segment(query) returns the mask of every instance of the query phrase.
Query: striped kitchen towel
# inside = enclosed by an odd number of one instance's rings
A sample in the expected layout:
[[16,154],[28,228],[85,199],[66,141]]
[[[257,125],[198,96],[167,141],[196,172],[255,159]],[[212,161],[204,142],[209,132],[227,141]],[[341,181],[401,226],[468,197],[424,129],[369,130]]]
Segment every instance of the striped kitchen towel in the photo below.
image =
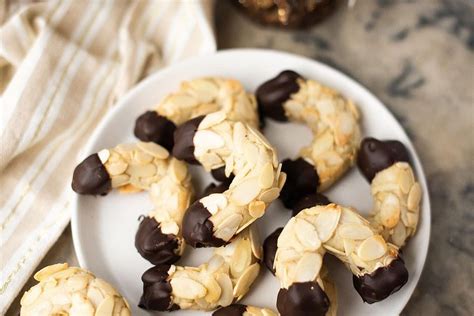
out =
[[211,23],[212,0],[160,0],[138,1],[116,0],[57,0],[42,2],[6,0],[0,2],[0,214],[0,315],[4,313],[23,285],[70,220],[71,176],[78,154],[99,122],[113,106],[115,101],[143,78],[160,68],[189,56],[215,52],[216,46]]

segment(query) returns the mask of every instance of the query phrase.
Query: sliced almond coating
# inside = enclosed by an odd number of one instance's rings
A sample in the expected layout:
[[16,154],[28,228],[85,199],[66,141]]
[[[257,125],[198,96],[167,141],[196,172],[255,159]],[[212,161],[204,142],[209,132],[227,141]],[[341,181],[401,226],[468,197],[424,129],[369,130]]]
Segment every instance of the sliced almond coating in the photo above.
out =
[[233,287],[232,282],[228,275],[224,273],[218,273],[216,276],[216,280],[218,283],[221,289],[221,295],[217,303],[219,305],[224,307],[230,305],[233,301],[234,298],[233,293]]
[[213,113],[206,115],[199,125],[198,129],[201,130],[209,128],[220,123],[224,120],[226,119],[226,113],[223,111],[218,111]]
[[241,223],[243,218],[242,215],[238,214],[233,214],[228,217],[221,223],[220,223],[218,227],[214,233],[214,236],[223,240],[227,241],[231,239],[234,235],[239,227],[240,223]]
[[233,295],[235,297],[239,297],[245,295],[248,291],[250,287],[257,277],[259,273],[260,269],[260,267],[259,263],[254,263],[245,270],[237,281],[234,288]]
[[105,167],[110,176],[115,176],[123,174],[127,169],[128,165],[128,164],[122,161],[119,161],[111,163],[112,162],[105,164]]
[[66,315],[73,316],[93,316],[94,314],[94,306],[92,306],[91,302],[87,301],[87,299],[80,294],[75,292],[72,296],[71,303],[71,307],[68,314]]
[[64,292],[62,293],[57,293],[50,298],[51,303],[54,305],[67,305],[71,303],[70,295]]
[[82,276],[71,276],[66,282],[66,286],[68,290],[68,291],[73,292],[79,291],[86,288],[88,282],[87,278],[86,278]]
[[418,221],[419,216],[418,213],[407,212],[407,220],[409,225],[407,226],[411,228],[416,228]]
[[413,211],[418,209],[422,194],[421,187],[417,181],[411,188],[408,195],[407,202],[407,206],[409,210]]
[[399,172],[399,183],[401,190],[404,194],[408,194],[413,183],[413,177],[409,168],[407,171],[403,171]]
[[260,194],[259,199],[260,200],[266,203],[270,203],[276,199],[277,199],[280,193],[280,190],[277,188],[272,188],[265,191]]
[[211,273],[213,273],[220,269],[225,262],[222,256],[218,255],[215,255],[209,260],[208,265],[208,271]]
[[379,235],[375,235],[370,237],[364,241],[360,244],[357,250],[357,254],[361,259],[365,261],[369,261],[377,259],[381,257],[386,254],[387,250],[387,246],[385,240]]
[[169,221],[168,222],[164,222],[160,224],[160,227],[163,234],[167,234],[178,235],[179,229],[179,227],[175,222]]
[[[21,299],[21,302],[20,302],[22,306],[28,306],[32,304],[40,295],[42,292],[42,287],[38,284],[37,284],[24,293],[24,294]],[[36,274],[35,277],[36,279]]]
[[127,307],[129,308],[123,308],[120,313],[120,316],[131,316],[131,314],[129,310],[131,308]]
[[95,316],[112,316],[114,305],[115,304],[113,296],[108,296],[103,300],[97,308],[95,314]]
[[296,266],[295,282],[305,282],[314,281],[319,274],[322,264],[322,256],[317,253],[305,253],[298,262]]
[[186,177],[188,173],[187,167],[185,163],[173,158],[172,158],[170,162],[170,166],[172,175],[173,175],[173,179],[178,183],[181,183]]
[[249,204],[249,213],[252,217],[256,218],[259,218],[263,216],[265,212],[266,206],[264,202],[260,201],[254,201]]
[[263,167],[260,174],[259,179],[259,184],[262,189],[266,189],[271,187],[273,183],[274,179],[274,175],[273,166],[271,163],[266,163]]
[[227,205],[227,199],[224,194],[216,193],[207,196],[199,200],[210,213],[214,215],[215,214],[220,210],[225,208]]
[[231,274],[233,277],[238,276],[250,265],[252,259],[251,256],[251,252],[249,248],[249,242],[251,241],[245,240],[240,240],[237,245],[234,254],[233,254],[230,262]]
[[200,283],[192,279],[184,277],[176,277],[171,279],[170,283],[172,287],[172,294],[177,297],[187,299],[194,299],[201,298],[206,296],[207,292],[206,288]]
[[147,164],[143,165],[139,164],[129,164],[127,169],[126,172],[128,175],[132,175],[136,177],[150,177],[155,175],[157,170],[156,169],[155,165],[151,164]]
[[398,197],[395,195],[391,193],[387,194],[382,203],[380,213],[381,224],[388,228],[392,228],[396,226],[400,219],[400,205]]
[[253,166],[256,164],[258,158],[258,154],[259,154],[258,148],[254,143],[250,142],[244,142],[243,149],[245,160],[245,161]]
[[278,188],[281,190],[283,187],[286,181],[287,177],[286,173],[282,172],[281,172],[279,177],[278,180]]
[[353,264],[355,264],[357,267],[365,269],[369,268],[368,264],[365,262],[354,253],[351,253],[350,256],[351,259]]
[[318,236],[318,234],[314,226],[310,223],[304,219],[296,218],[296,235],[301,244],[309,251],[313,251],[319,249],[321,246],[321,242]]
[[208,275],[204,280],[204,284],[207,289],[207,294],[204,298],[207,302],[212,303],[214,303],[218,301],[221,296],[221,289],[219,285],[213,276]]
[[[140,192],[142,190],[140,187],[141,185],[133,180],[134,177],[131,177],[130,180],[131,183],[124,185],[120,186],[118,189],[120,193],[122,193],[127,194]],[[134,183],[136,184],[133,184]]]
[[59,264],[54,264],[46,267],[35,273],[34,278],[36,280],[40,282],[47,279],[50,276],[58,272],[69,268],[67,263],[61,263]]
[[393,229],[393,232],[391,236],[391,242],[400,247],[404,245],[406,239],[408,234],[407,235],[406,229],[402,222],[399,222],[397,226]]
[[166,101],[178,107],[188,108],[196,106],[198,101],[193,97],[183,94],[173,94],[175,95],[170,95]]
[[250,227],[249,231],[250,235],[250,239],[252,251],[253,255],[258,259],[262,259],[262,252],[263,254],[262,244],[260,240],[260,236],[255,225]]
[[[300,254],[299,252],[294,249],[279,249],[277,252],[276,257],[274,258],[278,258],[279,261],[284,262],[290,262],[299,259],[301,255]],[[278,259],[275,259],[275,263],[276,261]]]
[[101,164],[105,164],[108,160],[110,156],[110,151],[108,149],[104,149],[100,151],[97,154],[99,158],[99,160],[103,163]]
[[139,142],[137,145],[140,149],[156,158],[161,159],[167,159],[169,155],[169,152],[163,147],[155,143],[151,142]]
[[323,243],[329,240],[332,236],[338,224],[341,213],[341,209],[334,207],[326,207],[318,216],[315,221],[316,228],[318,235],[320,239]]
[[247,125],[247,129],[259,140],[269,149],[273,151],[274,149],[270,143],[268,141],[265,136],[264,136],[257,130],[252,127],[253,126]]
[[144,164],[151,163],[153,159],[153,156],[144,152],[145,151],[139,150],[137,151],[135,151],[134,158],[135,160],[141,164]]
[[119,294],[117,292],[110,284],[99,278],[97,278],[90,282],[92,283],[89,284],[97,286],[102,292],[106,294],[106,296],[119,296]]
[[98,288],[91,286],[89,286],[87,290],[87,298],[95,305],[93,306],[98,306],[102,301],[104,299],[104,295],[102,293]]
[[115,188],[128,184],[130,178],[128,175],[124,174],[122,174],[115,176],[111,177],[111,184],[112,188]]
[[345,239],[359,240],[363,240],[368,238],[374,234],[370,228],[366,226],[359,224],[354,223],[350,223],[348,224],[344,224],[339,227],[339,236]]
[[258,179],[256,177],[247,179],[242,182],[233,190],[231,194],[231,198],[237,205],[241,206],[249,204],[253,200],[257,197],[260,192],[260,188],[258,183]]
[[209,130],[200,130],[195,133],[193,140],[194,146],[195,144],[196,149],[203,150],[203,151],[211,149],[217,149],[223,147],[225,144],[224,140],[221,136],[214,132]]
[[238,152],[243,149],[243,142],[245,138],[246,134],[246,130],[244,125],[240,122],[236,122],[233,129],[233,140],[234,146]]

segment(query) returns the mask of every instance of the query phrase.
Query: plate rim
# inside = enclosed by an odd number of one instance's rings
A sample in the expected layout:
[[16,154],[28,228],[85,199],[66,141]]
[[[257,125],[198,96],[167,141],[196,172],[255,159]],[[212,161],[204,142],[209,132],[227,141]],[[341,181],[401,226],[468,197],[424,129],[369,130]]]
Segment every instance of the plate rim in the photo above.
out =
[[[168,72],[172,72],[173,68],[187,64],[191,64],[202,59],[214,58],[218,56],[233,54],[268,54],[286,58],[292,58],[315,64],[319,67],[334,73],[362,92],[374,102],[400,125],[401,131],[407,139],[405,145],[409,148],[414,166],[415,171],[418,176],[418,181],[421,185],[424,193],[423,200],[423,207],[427,209],[428,218],[423,218],[423,221],[427,221],[427,234],[426,247],[417,252],[421,257],[420,273],[416,275],[414,281],[412,278],[413,286],[410,293],[399,300],[403,302],[400,310],[396,311],[397,315],[401,313],[413,295],[423,272],[428,254],[431,237],[431,231],[432,219],[430,195],[425,172],[416,149],[411,139],[400,122],[384,103],[365,86],[340,70],[335,68],[320,61],[296,54],[272,49],[250,48],[234,48],[230,49],[225,49],[210,53],[189,58],[167,66],[157,71],[140,82],[115,102],[115,106],[103,117],[80,152],[80,157],[84,153],[90,153],[99,136],[103,131],[108,122],[114,115],[125,107],[148,85],[159,77],[163,76]],[[78,205],[80,197],[78,194],[73,194],[72,203],[71,226],[73,245],[76,256],[80,267],[87,269],[86,261],[79,235],[79,209]]]

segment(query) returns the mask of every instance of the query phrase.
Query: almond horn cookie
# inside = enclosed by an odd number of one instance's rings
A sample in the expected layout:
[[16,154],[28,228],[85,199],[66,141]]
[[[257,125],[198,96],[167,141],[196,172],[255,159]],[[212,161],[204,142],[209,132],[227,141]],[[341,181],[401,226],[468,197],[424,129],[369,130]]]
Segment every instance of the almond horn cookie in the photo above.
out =
[[[368,221],[357,213],[354,209],[345,207],[333,203],[328,205],[311,207],[303,210],[289,221],[278,238],[277,250],[274,265],[281,287],[277,301],[277,306],[282,316],[305,315],[297,313],[311,309],[324,311],[323,297],[325,296],[320,274],[323,257],[327,251],[345,263],[354,275],[354,284],[359,293],[366,302],[373,303],[384,299],[401,288],[407,282],[408,273],[399,255],[397,246],[386,242],[382,235],[378,234]],[[312,307],[302,304],[301,297],[315,297],[311,301]],[[324,315],[323,312],[316,315]]]
[[359,113],[353,102],[347,99],[334,90],[315,81],[306,79],[294,71],[286,70],[274,78],[264,83],[257,89],[256,93],[259,109],[263,116],[279,121],[291,121],[304,123],[310,128],[313,134],[313,139],[309,145],[301,149],[300,156],[294,160],[287,159],[283,161],[282,171],[287,174],[286,184],[281,193],[280,198],[286,207],[292,209],[296,201],[306,195],[327,189],[354,164],[360,140]]
[[247,292],[259,273],[260,267],[259,261],[262,256],[262,250],[252,226],[241,232],[230,244],[215,249],[211,259],[198,267],[187,267],[172,265],[159,265],[151,268],[142,275],[143,287],[143,294],[140,300],[140,307],[147,310],[168,311],[179,309],[213,310],[221,306],[227,306],[241,299]]
[[[302,307],[294,311],[295,315],[299,312],[299,315],[313,314],[314,313],[327,316],[332,315],[337,315],[337,298],[335,286],[329,279],[327,272],[323,265],[320,274],[324,291],[323,293],[327,295],[327,301],[325,295],[313,295],[319,291],[307,296],[302,296],[298,299],[306,299],[309,301],[305,303],[300,302],[299,305]],[[277,248],[278,239],[283,229],[283,227],[278,228],[266,238],[263,244],[263,261],[268,270],[275,276],[275,269],[274,265]],[[297,209],[293,216],[294,216],[302,210],[317,205],[326,205],[331,203],[324,195],[318,194],[310,195],[300,201]],[[285,308],[286,302],[280,301],[281,308]],[[314,305],[320,306],[320,310],[314,311]],[[294,304],[290,304],[288,308],[293,308]],[[285,314],[290,314],[290,312],[286,310]],[[296,286],[293,293],[295,293]]]
[[398,141],[382,141],[372,138],[366,138],[362,141],[357,163],[359,169],[371,184],[371,189],[374,202],[374,206],[369,221],[387,241],[401,247],[405,245],[406,240],[415,234],[419,219],[420,207],[422,192],[421,186],[415,179],[413,170],[409,163],[409,157],[408,152],[404,145]]
[[248,124],[229,120],[224,112],[220,111],[208,115],[195,118],[181,125],[175,132],[175,145],[173,149],[173,154],[176,158],[191,162],[196,162],[202,165],[206,171],[218,168],[224,167],[226,176],[235,175],[227,190],[222,193],[211,194],[194,202],[187,210],[183,220],[183,235],[187,243],[194,247],[215,247],[224,245],[233,237],[263,215],[268,205],[279,196],[280,191],[285,182],[286,176],[281,170],[281,165],[278,161],[275,150],[259,132]]
[[193,118],[221,110],[225,112],[229,119],[237,121],[243,121],[255,127],[258,127],[259,121],[256,103],[254,95],[246,92],[243,86],[239,81],[231,79],[206,77],[182,82],[178,90],[168,95],[157,105],[153,111],[148,111],[141,115],[136,121],[134,131],[135,136],[141,140],[147,142],[154,142],[161,145],[171,151],[173,146],[173,134],[176,127]]
[[122,144],[110,149],[105,149],[88,157],[75,168],[73,176],[72,187],[74,191],[80,194],[97,195],[105,195],[112,189],[117,189],[122,192],[137,192],[143,190],[148,191],[155,207],[148,216],[143,218],[136,234],[135,245],[139,253],[153,264],[175,263],[183,253],[185,244],[182,235],[182,222],[184,214],[190,203],[193,193],[191,178],[185,163],[170,156],[168,151],[163,147],[152,142],[139,142],[134,144]]
[[54,315],[87,316],[127,316],[131,315],[130,309],[126,300],[108,283],[101,279],[97,278],[87,270],[75,267],[70,267],[65,263],[61,264],[55,264],[44,268],[37,272],[34,277],[39,283],[32,287],[24,293],[20,301],[21,307],[20,316]]

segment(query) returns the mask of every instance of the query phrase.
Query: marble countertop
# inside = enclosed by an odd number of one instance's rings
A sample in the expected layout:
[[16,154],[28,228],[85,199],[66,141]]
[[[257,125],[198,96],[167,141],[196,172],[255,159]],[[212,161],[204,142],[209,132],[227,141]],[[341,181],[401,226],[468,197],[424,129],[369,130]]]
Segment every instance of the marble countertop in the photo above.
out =
[[[424,167],[429,186],[432,206],[432,232],[428,256],[422,276],[415,293],[401,315],[474,315],[474,3],[469,0],[397,0],[358,0],[353,10],[342,6],[331,18],[311,29],[302,31],[284,31],[260,26],[251,22],[226,1],[220,0],[216,8],[216,26],[219,49],[246,47],[270,48],[299,54],[327,63],[354,78],[374,93],[395,115],[409,134],[417,150]],[[39,266],[60,262],[77,263],[73,247],[69,226]],[[20,301],[17,297],[6,315],[18,315]],[[33,286],[34,280],[29,280],[24,289]]]

